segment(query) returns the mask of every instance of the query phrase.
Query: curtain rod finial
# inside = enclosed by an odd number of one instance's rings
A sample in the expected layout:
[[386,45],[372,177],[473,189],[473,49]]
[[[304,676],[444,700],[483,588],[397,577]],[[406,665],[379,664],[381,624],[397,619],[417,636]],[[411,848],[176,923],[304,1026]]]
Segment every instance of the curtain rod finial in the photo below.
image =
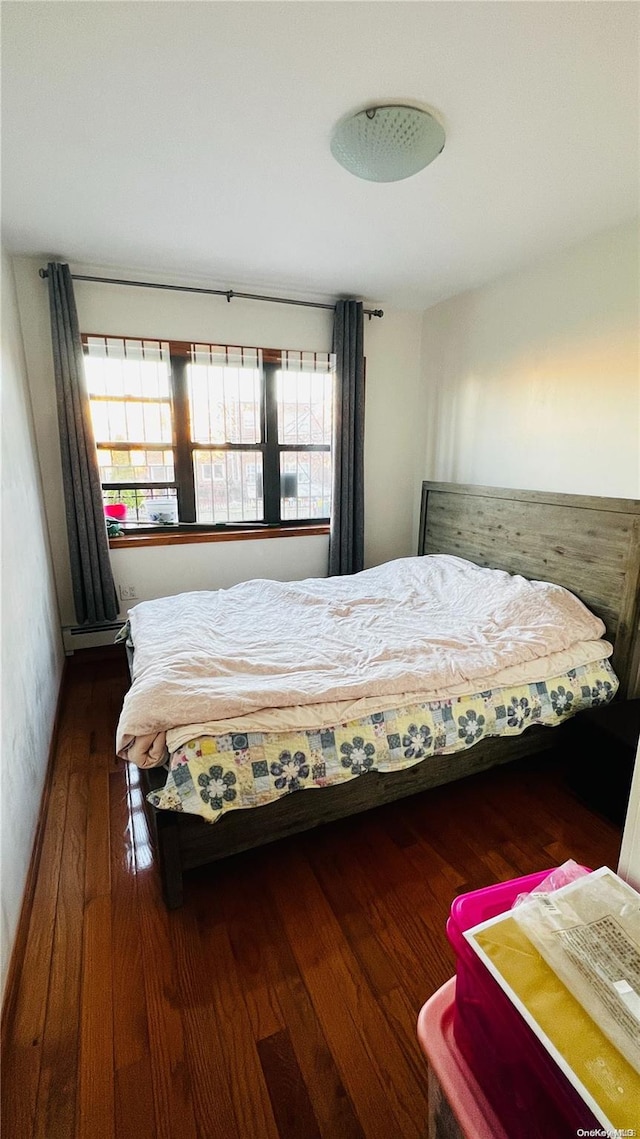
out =
[[39,270],[39,274],[40,278],[45,279],[48,277],[48,272],[45,268],[40,268]]

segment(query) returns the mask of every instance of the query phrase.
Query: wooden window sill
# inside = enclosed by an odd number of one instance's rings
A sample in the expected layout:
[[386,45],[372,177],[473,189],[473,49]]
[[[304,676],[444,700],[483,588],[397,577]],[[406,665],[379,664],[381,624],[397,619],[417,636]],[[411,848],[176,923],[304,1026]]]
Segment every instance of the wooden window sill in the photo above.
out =
[[324,523],[319,525],[307,526],[229,530],[219,530],[187,532],[183,531],[144,534],[134,533],[108,539],[110,549],[123,549],[130,548],[226,541],[258,540],[276,538],[317,536],[329,534],[329,524]]

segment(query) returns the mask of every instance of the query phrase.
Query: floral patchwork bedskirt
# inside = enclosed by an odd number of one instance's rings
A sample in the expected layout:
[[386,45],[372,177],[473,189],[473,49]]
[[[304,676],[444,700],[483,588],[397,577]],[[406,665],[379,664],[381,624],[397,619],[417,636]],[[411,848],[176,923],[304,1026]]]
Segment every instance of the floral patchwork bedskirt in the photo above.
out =
[[607,660],[581,666],[549,680],[441,700],[411,704],[321,729],[278,733],[233,733],[195,738],[177,749],[170,757],[168,777],[164,788],[147,796],[154,807],[193,813],[213,823],[230,810],[261,806],[295,791],[324,787],[366,776],[371,771],[389,772],[407,768],[430,757],[467,749],[486,736],[517,735],[533,724],[556,725],[583,709],[607,703],[614,697],[619,683]]

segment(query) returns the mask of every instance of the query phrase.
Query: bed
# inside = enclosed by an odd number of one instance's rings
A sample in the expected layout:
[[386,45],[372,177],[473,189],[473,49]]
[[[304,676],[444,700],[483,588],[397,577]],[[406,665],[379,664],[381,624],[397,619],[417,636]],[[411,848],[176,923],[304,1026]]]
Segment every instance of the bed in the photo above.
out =
[[[316,748],[326,745],[337,756],[336,769],[351,767],[339,785],[314,784],[321,790],[287,794],[254,810],[230,810],[213,825],[183,810],[178,793],[184,794],[184,783],[176,788],[162,766],[141,772],[156,837],[166,905],[173,909],[182,903],[183,871],[336,819],[341,818],[552,746],[555,737],[536,723],[541,705],[547,704],[547,722],[559,722],[580,707],[579,692],[595,694],[587,699],[602,703],[613,695],[616,685],[607,662],[586,664],[587,684],[568,662],[569,684],[561,684],[565,670],[557,669],[551,689],[533,685],[530,692],[517,688],[517,702],[532,722],[516,716],[504,737],[474,730],[488,707],[488,692],[455,696],[441,702],[456,736],[468,736],[453,749],[440,708],[429,708],[430,719],[411,708],[397,733],[385,720],[386,712],[375,712],[347,735],[325,736]],[[417,554],[449,555],[442,560],[454,563],[459,559],[538,581],[548,581],[571,591],[604,623],[604,633],[613,647],[612,664],[620,684],[619,699],[638,694],[638,583],[640,572],[640,503],[633,501],[424,482]],[[300,769],[312,784],[304,746],[281,752],[286,764],[265,764],[259,759],[264,740],[255,735],[241,740],[235,755],[264,775],[273,771],[271,782],[285,791],[298,790]],[[193,739],[179,740],[172,753],[172,767],[183,780],[189,753],[234,748],[240,738],[204,732]],[[203,756],[214,776],[215,807],[237,807],[236,787],[225,784],[220,754]],[[376,731],[399,743],[402,767],[385,771],[384,764],[372,764]],[[440,747],[422,760],[424,734],[441,732]],[[206,798],[204,777],[194,777],[193,798]],[[502,705],[498,713],[508,719],[515,709]],[[398,715],[391,704],[388,715]]]

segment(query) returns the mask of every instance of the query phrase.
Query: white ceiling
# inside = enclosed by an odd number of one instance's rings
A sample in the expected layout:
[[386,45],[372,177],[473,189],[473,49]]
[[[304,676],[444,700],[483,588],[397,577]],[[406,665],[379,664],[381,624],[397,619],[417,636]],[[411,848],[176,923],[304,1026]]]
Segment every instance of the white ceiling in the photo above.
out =
[[[9,251],[211,281],[229,287],[328,295],[357,295],[396,306],[422,308],[634,216],[639,204],[638,55],[639,6],[634,2],[466,2],[244,2],[19,2],[3,2],[3,226]],[[358,180],[337,165],[329,152],[330,129],[344,113],[374,102],[414,101],[434,108],[448,131],[445,151],[428,169],[401,183],[376,184]]]

